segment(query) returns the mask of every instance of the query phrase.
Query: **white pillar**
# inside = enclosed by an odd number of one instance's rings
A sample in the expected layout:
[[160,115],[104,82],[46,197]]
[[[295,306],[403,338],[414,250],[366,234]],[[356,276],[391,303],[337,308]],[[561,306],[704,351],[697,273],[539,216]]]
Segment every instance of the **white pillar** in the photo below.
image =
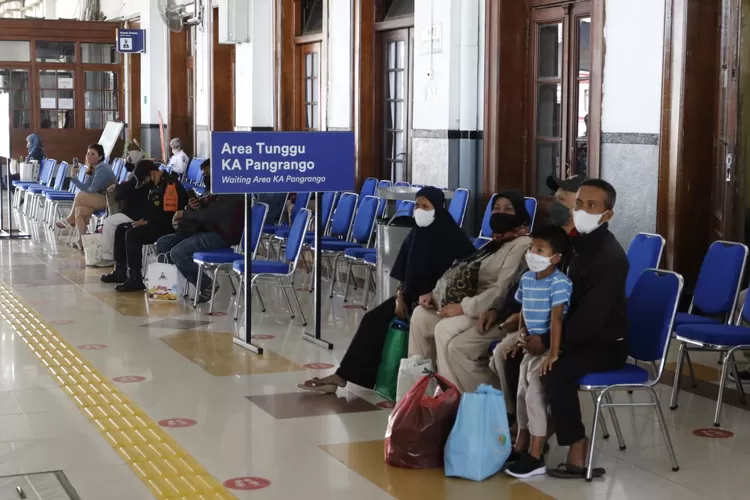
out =
[[166,121],[169,115],[169,31],[160,16],[158,9],[158,3],[147,0],[140,0],[141,8],[141,28],[145,30],[145,52],[141,56],[141,137],[144,147],[153,155],[158,157],[161,153],[161,149],[158,117],[160,112],[164,123],[165,131],[168,125]]
[[328,74],[326,90],[327,117],[326,130],[351,130],[352,108],[352,66],[353,62],[352,53],[352,0],[328,0]]

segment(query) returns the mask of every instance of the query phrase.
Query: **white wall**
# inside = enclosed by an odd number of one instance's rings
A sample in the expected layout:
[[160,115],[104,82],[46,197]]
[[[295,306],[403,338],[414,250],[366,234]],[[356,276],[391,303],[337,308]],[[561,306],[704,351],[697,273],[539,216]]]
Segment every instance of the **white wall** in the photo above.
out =
[[352,68],[352,0],[328,0],[328,14],[329,18],[328,27],[328,57],[327,102],[327,128],[351,128],[352,80],[351,76]]
[[602,117],[602,132],[658,133],[660,121],[664,22],[664,0],[606,0],[605,44],[606,48],[604,71]]
[[[81,0],[54,0],[54,17],[58,18],[73,19],[79,19],[82,12]],[[110,2],[114,4],[114,0],[105,0],[105,2]],[[48,14],[44,14],[49,17],[53,17]]]

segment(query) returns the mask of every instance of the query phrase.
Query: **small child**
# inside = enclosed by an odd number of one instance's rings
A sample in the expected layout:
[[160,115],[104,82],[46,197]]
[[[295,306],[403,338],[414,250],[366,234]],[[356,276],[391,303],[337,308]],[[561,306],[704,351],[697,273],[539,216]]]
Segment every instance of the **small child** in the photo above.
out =
[[515,297],[522,306],[522,313],[519,326],[519,342],[506,351],[506,356],[514,356],[523,349],[525,335],[550,335],[550,350],[542,355],[533,355],[526,350],[521,364],[517,397],[517,415],[518,435],[513,451],[507,463],[506,473],[517,478],[526,478],[547,473],[543,455],[543,448],[547,435],[547,408],[540,376],[548,372],[558,358],[560,350],[562,323],[572,291],[572,283],[556,266],[560,261],[567,244],[568,237],[561,228],[554,226],[543,226],[532,231],[530,248],[525,258],[530,271],[524,274]]

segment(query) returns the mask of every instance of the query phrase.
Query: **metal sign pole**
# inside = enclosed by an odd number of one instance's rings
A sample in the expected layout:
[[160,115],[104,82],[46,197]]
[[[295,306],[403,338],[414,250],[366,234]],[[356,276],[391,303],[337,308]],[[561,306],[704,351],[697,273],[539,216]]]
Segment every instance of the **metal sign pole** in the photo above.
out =
[[[322,254],[322,234],[324,231],[324,225],[322,205],[322,193],[319,192],[315,194],[315,235],[314,270],[313,283],[314,287],[313,322],[313,335],[306,331],[302,334],[304,339],[321,347],[332,350],[334,344],[321,338],[322,296],[321,288]],[[336,272],[335,268],[332,272]]]
[[233,339],[234,343],[257,354],[263,354],[264,351],[262,347],[254,345],[251,341],[251,306],[252,302],[251,291],[252,289],[250,281],[251,273],[251,261],[252,255],[250,255],[251,249],[252,219],[252,195],[245,193],[245,227],[244,250],[244,307],[244,338],[235,335]]
[[11,192],[11,173],[10,164],[11,160],[7,158],[6,181],[8,208],[8,228],[6,229],[2,227],[5,213],[2,207],[2,201],[0,197],[0,239],[4,240],[21,239],[27,239],[32,238],[30,234],[17,229],[13,230],[13,217],[12,204],[13,196]]

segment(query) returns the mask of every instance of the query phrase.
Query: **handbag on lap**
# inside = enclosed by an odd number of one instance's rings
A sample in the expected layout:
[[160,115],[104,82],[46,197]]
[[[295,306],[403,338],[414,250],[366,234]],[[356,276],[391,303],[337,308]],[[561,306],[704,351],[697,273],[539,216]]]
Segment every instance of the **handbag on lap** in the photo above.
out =
[[438,281],[433,291],[433,299],[436,309],[440,310],[448,304],[455,303],[460,303],[465,297],[474,297],[477,293],[481,261],[476,260],[465,262],[461,262],[446,271]]

